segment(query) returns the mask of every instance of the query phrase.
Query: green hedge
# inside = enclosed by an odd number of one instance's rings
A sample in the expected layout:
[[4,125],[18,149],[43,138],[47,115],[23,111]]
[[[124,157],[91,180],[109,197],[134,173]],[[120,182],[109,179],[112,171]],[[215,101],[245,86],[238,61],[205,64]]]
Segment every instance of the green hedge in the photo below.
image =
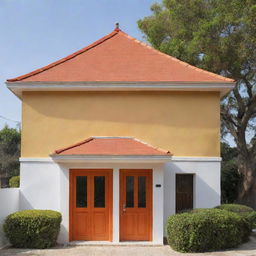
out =
[[250,224],[251,228],[256,228],[256,212],[251,208],[247,206],[238,204],[222,204],[222,205],[215,207],[218,209],[225,210],[236,213],[243,218]]
[[223,249],[234,248],[244,241],[249,235],[248,227],[243,218],[234,213],[223,210],[215,209],[200,209],[194,211],[173,215],[168,218],[167,229],[167,236],[168,244],[174,249],[181,252],[201,252],[214,251]]
[[13,188],[21,186],[20,185],[20,176],[14,176],[10,178],[9,183],[9,187]]
[[3,227],[6,235],[12,245],[17,248],[37,248],[39,249],[53,247],[56,243],[57,237],[60,229],[60,225],[62,218],[60,213],[55,211],[47,210],[24,210],[9,215],[6,219]]
[[223,204],[215,208],[225,210],[237,213],[242,216],[252,212],[254,211],[253,209],[247,206],[238,204]]

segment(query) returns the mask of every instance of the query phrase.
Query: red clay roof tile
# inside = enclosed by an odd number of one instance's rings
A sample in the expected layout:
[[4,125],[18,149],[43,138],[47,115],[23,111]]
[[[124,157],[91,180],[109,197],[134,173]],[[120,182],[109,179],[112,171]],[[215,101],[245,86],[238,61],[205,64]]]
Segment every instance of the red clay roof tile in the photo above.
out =
[[60,155],[119,155],[132,155],[130,156],[139,155],[141,156],[146,155],[159,155],[157,156],[166,155],[171,155],[170,151],[165,151],[161,149],[155,148],[152,146],[145,143],[134,138],[128,137],[92,137],[83,141],[65,148],[61,149],[55,151],[55,154]]
[[115,29],[113,32],[84,48],[58,61],[19,77],[6,80],[9,82],[92,82],[98,81],[103,82],[223,82],[233,82],[233,80],[192,66],[175,58],[160,52],[128,35],[119,29]]

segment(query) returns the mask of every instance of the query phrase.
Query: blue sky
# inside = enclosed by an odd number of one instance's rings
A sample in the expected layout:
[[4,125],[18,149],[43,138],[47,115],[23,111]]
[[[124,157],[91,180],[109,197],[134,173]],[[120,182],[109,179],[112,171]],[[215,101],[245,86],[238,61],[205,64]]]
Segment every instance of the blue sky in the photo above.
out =
[[[0,0],[0,32],[1,36],[0,45],[0,115],[10,119],[20,121],[21,117],[21,101],[7,89],[4,82],[8,78],[12,78],[21,75],[48,64],[76,51],[95,41],[113,30],[116,22],[120,22],[120,28],[132,36],[141,40],[142,36],[137,26],[137,20],[150,14],[150,6],[158,0],[96,0],[92,1],[86,0]],[[7,121],[0,118],[0,129],[6,123],[12,127],[17,126],[15,122]]]

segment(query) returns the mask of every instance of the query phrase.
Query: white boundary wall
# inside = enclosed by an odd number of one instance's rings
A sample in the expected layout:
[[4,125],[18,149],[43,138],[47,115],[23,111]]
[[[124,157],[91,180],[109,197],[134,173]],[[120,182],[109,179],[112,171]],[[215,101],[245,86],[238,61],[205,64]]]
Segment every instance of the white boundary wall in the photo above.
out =
[[8,188],[4,189],[0,189],[0,248],[1,248],[7,245],[8,243],[7,239],[5,237],[2,226],[7,215],[8,216],[10,214],[19,210],[19,188]]

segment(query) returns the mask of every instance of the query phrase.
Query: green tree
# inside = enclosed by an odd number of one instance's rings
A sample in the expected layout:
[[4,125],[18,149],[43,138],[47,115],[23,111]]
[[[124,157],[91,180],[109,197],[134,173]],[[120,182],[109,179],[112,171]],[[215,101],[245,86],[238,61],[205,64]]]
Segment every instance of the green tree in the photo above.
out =
[[228,145],[230,144],[225,143],[221,143],[221,155],[222,159],[221,170],[221,202],[224,203],[232,203],[236,202],[238,194],[238,187],[240,179],[240,176],[238,172],[237,158],[238,154],[237,148],[233,148]]
[[20,141],[21,137],[20,135],[20,131],[17,130],[13,128],[8,128],[10,127],[6,126],[1,130],[0,131],[0,177],[9,177],[19,175],[19,168],[20,146]]
[[148,42],[157,49],[180,59],[198,67],[232,78],[236,80],[236,86],[222,101],[221,111],[223,134],[230,133],[233,137],[238,149],[238,169],[241,176],[241,181],[239,186],[238,201],[256,209],[256,93],[256,0],[231,0],[227,1],[219,0],[163,0],[162,4],[154,4],[151,8],[152,14],[138,21],[138,25]]

